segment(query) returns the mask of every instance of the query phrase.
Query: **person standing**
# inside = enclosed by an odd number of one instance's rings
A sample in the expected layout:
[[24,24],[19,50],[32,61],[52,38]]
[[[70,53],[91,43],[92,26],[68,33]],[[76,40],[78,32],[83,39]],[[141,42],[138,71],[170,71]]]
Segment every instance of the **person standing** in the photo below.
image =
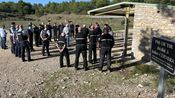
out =
[[28,62],[31,61],[30,48],[29,41],[28,40],[29,36],[28,32],[23,30],[23,25],[21,25],[20,28],[21,32],[20,30],[21,34],[20,37],[21,35],[21,58],[23,62],[26,61],[25,58],[25,49],[27,53],[27,60]]
[[83,32],[87,37],[89,33],[89,30],[84,23],[82,30],[82,34]]
[[67,67],[70,67],[70,61],[68,49],[66,45],[66,41],[64,33],[61,33],[61,34],[57,42],[57,47],[60,53],[60,68],[63,67],[63,58],[65,55],[67,63]]
[[75,36],[78,32],[79,25],[77,23],[75,26],[75,31],[74,38]]
[[63,23],[60,23],[58,26],[58,33],[57,38],[59,38],[59,37],[63,31],[64,27],[65,27]]
[[98,36],[99,39],[102,34],[102,31],[99,24],[97,23],[95,23],[95,29],[94,29],[96,33]]
[[21,35],[22,31],[22,26],[21,25],[17,25],[16,28],[17,31],[14,36],[15,50],[15,57],[21,57],[21,45],[22,39]]
[[52,27],[50,23],[51,22],[48,22],[48,26],[47,29],[49,30],[50,34],[49,41],[52,42],[51,40],[52,38]]
[[69,47],[69,32],[70,34],[69,29],[69,25],[67,23],[63,30],[64,35],[65,33],[67,47]]
[[39,27],[37,27],[34,23],[33,27],[35,40],[35,46],[39,47],[40,36],[40,32]]
[[32,26],[32,22],[30,22],[28,26],[28,31],[27,31],[29,35],[29,39],[30,47],[31,51],[34,51],[33,44],[33,33],[34,31]]
[[[94,26],[92,25],[90,26],[89,37],[88,35],[89,39],[89,63],[96,63],[97,58],[96,51],[97,42],[98,38],[97,40],[97,35],[95,31],[94,33]],[[92,57],[92,52],[93,54],[93,60]]]
[[15,22],[12,22],[11,25],[9,32],[10,30],[10,37],[11,49],[11,53],[14,54],[15,54],[15,49],[14,36],[16,32],[16,27]]
[[53,27],[54,37],[54,41],[58,40],[57,39],[57,36],[58,28],[56,23],[54,23]]
[[82,33],[81,28],[80,26],[78,29],[78,32],[76,36],[75,35],[76,43],[76,51],[75,66],[75,70],[78,70],[79,62],[80,53],[82,53],[83,61],[84,70],[87,71],[88,69],[87,65],[88,67],[87,62],[87,50],[86,52],[87,48],[87,38],[86,34]]
[[104,29],[104,31],[100,39],[100,43],[99,41],[101,47],[100,52],[100,63],[99,70],[102,71],[103,67],[104,59],[105,61],[105,55],[107,59],[107,70],[111,71],[111,50],[114,45],[114,40],[113,35],[112,37],[109,33],[109,29]]
[[47,30],[47,25],[44,25],[44,30],[41,31],[40,36],[42,40],[43,44],[42,49],[42,55],[45,56],[45,49],[46,47],[47,55],[50,56],[49,48],[49,44],[50,40],[49,41],[50,36],[50,33],[48,29]]
[[7,33],[6,33],[5,29],[5,25],[3,25],[1,29],[0,27],[0,33],[1,45],[2,50],[3,49],[7,49],[6,42]]

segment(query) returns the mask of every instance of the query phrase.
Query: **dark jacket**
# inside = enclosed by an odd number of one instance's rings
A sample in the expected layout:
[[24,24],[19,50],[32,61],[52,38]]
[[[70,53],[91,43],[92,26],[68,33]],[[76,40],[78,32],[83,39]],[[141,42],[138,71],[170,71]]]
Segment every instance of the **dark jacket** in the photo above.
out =
[[86,45],[87,43],[87,35],[81,32],[79,32],[78,34],[77,32],[75,39],[76,37],[76,45]]
[[109,34],[103,34],[100,38],[100,46],[103,47],[107,47],[112,48],[114,45],[114,40],[113,36],[112,36]]

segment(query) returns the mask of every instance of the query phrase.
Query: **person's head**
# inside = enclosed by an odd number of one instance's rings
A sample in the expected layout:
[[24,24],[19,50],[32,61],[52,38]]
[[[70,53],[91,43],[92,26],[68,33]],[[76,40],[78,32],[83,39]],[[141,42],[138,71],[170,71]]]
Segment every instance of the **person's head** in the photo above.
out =
[[5,29],[5,25],[0,26],[3,28],[1,29]]
[[11,27],[15,27],[15,22],[11,22]]
[[49,22],[46,24],[50,25],[52,23]]
[[35,23],[34,25],[33,23],[33,27],[36,27]]
[[56,26],[56,23],[54,23],[54,26]]
[[95,26],[95,28],[99,27],[99,25],[96,21]]
[[44,25],[43,21],[41,24],[42,25]]
[[48,27],[48,25],[44,25],[44,28],[47,29]]
[[32,26],[32,22],[29,22],[29,26]]
[[104,28],[107,28],[108,26],[108,24],[104,24]]
[[82,29],[79,25],[78,30],[78,32],[81,32]]
[[65,35],[63,31],[61,34],[61,36],[64,36]]
[[66,24],[66,27],[68,27],[68,24]]
[[19,25],[16,25],[16,29],[18,30],[19,29]]
[[23,29],[23,25],[19,25],[19,29]]
[[87,25],[83,24],[83,28],[86,28],[86,26]]
[[94,30],[94,25],[91,25],[90,28],[92,30]]
[[109,32],[109,29],[107,28],[105,28],[103,33],[106,34],[110,33]]

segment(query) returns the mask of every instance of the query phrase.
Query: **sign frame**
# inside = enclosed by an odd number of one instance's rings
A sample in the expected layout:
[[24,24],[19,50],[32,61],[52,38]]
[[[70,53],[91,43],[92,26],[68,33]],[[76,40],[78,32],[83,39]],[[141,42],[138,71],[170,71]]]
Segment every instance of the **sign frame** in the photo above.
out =
[[175,41],[170,40],[162,37],[154,37],[152,38],[151,51],[151,61],[155,62],[156,63],[162,67],[169,73],[172,75],[175,75]]

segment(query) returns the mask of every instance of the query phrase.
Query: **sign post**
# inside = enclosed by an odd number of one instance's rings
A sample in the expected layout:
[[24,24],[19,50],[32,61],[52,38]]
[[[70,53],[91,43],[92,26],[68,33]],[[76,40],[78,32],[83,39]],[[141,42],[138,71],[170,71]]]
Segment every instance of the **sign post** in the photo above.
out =
[[160,73],[160,77],[158,89],[158,94],[157,98],[164,98],[165,88],[165,84],[167,83],[165,83],[167,75],[167,72],[171,74],[171,75],[175,75],[175,42],[172,41],[164,38],[161,38],[153,37],[152,41],[151,54],[151,60],[155,62],[161,66]]
[[164,67],[161,67],[160,72],[160,76],[158,88],[158,94],[157,98],[164,98],[165,92],[165,86],[166,82],[165,84],[167,76],[167,72],[162,68]]

